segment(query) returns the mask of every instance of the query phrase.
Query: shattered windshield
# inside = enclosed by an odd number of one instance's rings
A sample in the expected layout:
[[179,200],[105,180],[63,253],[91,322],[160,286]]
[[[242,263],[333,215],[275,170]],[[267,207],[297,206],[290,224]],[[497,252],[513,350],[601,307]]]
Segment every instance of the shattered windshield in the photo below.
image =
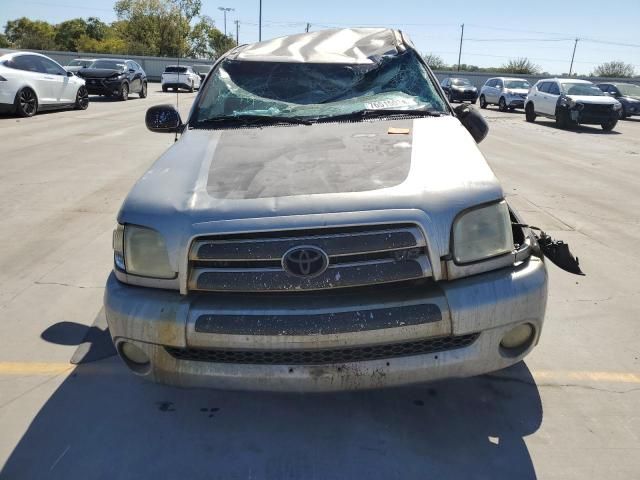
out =
[[200,99],[192,118],[192,125],[222,117],[249,116],[263,116],[271,118],[298,118],[317,120],[364,110],[402,109],[446,112],[446,105],[437,93],[433,83],[414,52],[410,50],[398,55],[384,57],[376,64],[353,64],[249,61],[225,60],[215,71]]

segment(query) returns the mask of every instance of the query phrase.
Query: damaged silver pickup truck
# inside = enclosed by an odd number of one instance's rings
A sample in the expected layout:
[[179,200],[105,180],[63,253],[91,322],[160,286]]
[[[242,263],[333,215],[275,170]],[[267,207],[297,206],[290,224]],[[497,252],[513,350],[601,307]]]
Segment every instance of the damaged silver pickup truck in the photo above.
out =
[[112,338],[122,359],[134,373],[162,383],[230,389],[320,391],[382,387],[490,372],[518,362],[537,344],[542,329],[547,296],[547,274],[541,249],[532,232],[508,206],[498,182],[476,145],[489,129],[480,115],[465,105],[453,110],[428,67],[403,32],[385,29],[342,29],[313,32],[237,47],[218,60],[199,93],[185,123],[171,105],[152,107],[147,113],[147,126],[154,131],[180,134],[180,138],[135,185],[121,208],[114,236],[114,268],[106,286],[105,309]]

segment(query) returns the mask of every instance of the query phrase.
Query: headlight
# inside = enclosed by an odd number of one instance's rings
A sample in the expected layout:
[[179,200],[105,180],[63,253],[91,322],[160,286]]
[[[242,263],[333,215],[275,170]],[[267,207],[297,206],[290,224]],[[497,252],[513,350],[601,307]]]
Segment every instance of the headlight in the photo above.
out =
[[622,107],[621,103],[618,102],[612,105],[613,110],[620,110]]
[[576,102],[572,99],[568,97],[563,96],[560,100],[560,104],[567,107],[572,108],[576,106]]
[[511,252],[514,246],[509,210],[506,201],[473,209],[459,216],[456,220],[453,227],[453,250],[455,262],[461,264],[479,261]]
[[148,277],[167,279],[174,278],[175,274],[170,265],[166,245],[161,235],[153,229],[131,225],[118,225],[113,235],[114,261],[117,268],[129,274]]

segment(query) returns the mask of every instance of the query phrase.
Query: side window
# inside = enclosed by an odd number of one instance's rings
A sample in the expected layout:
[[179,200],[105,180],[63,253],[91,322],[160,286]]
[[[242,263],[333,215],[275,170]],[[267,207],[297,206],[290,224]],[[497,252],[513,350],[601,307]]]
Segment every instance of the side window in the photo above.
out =
[[560,95],[560,90],[557,83],[553,82],[551,82],[550,84],[549,82],[548,92],[549,94],[556,95]]
[[503,81],[501,79],[497,79],[495,82],[495,86],[499,88],[502,88],[503,86]]
[[36,73],[42,73],[40,63],[35,61],[38,57],[31,55],[21,55],[13,58],[13,60],[11,63],[11,67],[21,70],[28,71]]
[[601,84],[597,86],[601,91],[606,92],[610,92],[611,90],[611,86],[606,84]]
[[490,87],[496,86],[495,85],[496,79],[491,79],[486,82],[485,86]]
[[126,61],[125,64],[127,69],[130,70],[135,70],[135,66],[134,66],[133,62],[129,61]]
[[538,84],[537,89],[539,92],[548,93],[548,88],[550,84],[550,82],[542,82]]
[[39,60],[43,70],[45,74],[55,75],[59,75],[66,76],[66,71],[56,63],[46,58],[41,57],[37,57]]

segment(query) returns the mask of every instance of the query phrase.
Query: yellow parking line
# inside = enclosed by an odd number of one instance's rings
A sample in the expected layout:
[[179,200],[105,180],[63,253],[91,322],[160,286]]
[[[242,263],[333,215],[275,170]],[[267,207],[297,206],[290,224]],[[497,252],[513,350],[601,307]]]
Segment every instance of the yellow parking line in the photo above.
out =
[[43,375],[47,376],[56,375],[72,370],[75,366],[69,363],[28,362],[0,362],[0,375]]
[[[563,371],[535,370],[531,372],[535,382],[552,382],[561,383],[590,382],[640,384],[640,373],[628,372],[594,371]],[[0,376],[26,376],[30,375],[53,376],[72,371],[76,366],[69,363],[27,362],[0,362]],[[114,364],[92,363],[82,367],[85,368],[90,367],[90,373],[113,373],[126,371],[126,369],[114,368]]]

